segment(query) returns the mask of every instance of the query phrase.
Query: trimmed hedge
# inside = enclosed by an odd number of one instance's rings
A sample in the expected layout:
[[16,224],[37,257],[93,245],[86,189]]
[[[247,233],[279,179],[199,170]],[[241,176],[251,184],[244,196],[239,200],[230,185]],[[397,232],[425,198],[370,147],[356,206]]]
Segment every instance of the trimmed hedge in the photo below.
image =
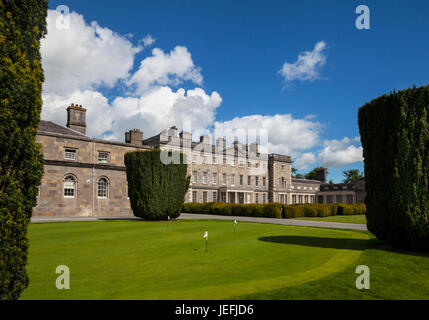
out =
[[[153,150],[149,151],[136,151],[125,153],[125,161],[128,185],[129,195],[131,207],[135,216],[149,220],[165,220],[169,217],[176,218],[180,216],[182,207],[190,182],[190,178],[187,174],[187,167],[185,155],[181,154],[172,154],[173,158],[177,155],[181,159],[180,164],[172,164],[166,165],[161,162],[161,150]],[[195,214],[198,210],[196,205],[192,210]]]
[[361,215],[365,214],[365,204],[359,204],[350,205],[346,204],[310,204],[288,205],[283,205],[278,203],[258,204],[241,204],[219,203],[184,203],[182,211],[188,213],[211,214],[216,215],[239,216],[255,217],[282,218],[315,217],[323,217],[339,215]]
[[48,7],[48,0],[0,0],[0,160],[0,300],[17,300],[24,289],[28,288],[29,280],[26,269],[29,243],[27,236],[27,228],[31,218],[33,209],[37,204],[37,196],[43,173],[43,156],[40,144],[36,143],[36,137],[42,106],[42,85],[44,78],[41,62],[40,45],[40,40],[47,33],[46,22]]
[[371,101],[359,109],[359,124],[365,162],[365,176],[368,229],[380,240],[385,241],[394,247],[425,250],[429,252],[429,118],[429,86],[415,87],[385,95]]

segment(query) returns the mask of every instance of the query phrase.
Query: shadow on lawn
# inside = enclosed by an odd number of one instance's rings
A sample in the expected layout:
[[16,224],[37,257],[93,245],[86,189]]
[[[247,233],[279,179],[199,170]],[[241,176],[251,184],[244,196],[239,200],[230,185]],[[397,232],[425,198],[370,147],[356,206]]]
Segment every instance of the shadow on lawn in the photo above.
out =
[[292,236],[285,235],[281,236],[271,236],[261,237],[257,240],[267,242],[298,245],[314,247],[325,248],[341,249],[358,250],[364,250],[374,246],[375,242],[374,239],[355,239],[333,238],[318,237],[296,236]]

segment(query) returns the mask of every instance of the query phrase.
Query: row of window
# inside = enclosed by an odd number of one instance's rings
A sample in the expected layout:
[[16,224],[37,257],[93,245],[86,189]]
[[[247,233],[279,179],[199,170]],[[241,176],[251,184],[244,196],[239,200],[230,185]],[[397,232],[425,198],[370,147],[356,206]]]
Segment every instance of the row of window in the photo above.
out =
[[311,203],[315,203],[315,196],[313,195],[292,195],[292,204],[298,204]]
[[[351,195],[327,195],[326,198],[326,203],[329,204],[340,203],[353,204],[354,202],[354,195],[350,194]],[[325,196],[322,195],[318,196],[318,203],[324,203],[324,197]]]
[[[226,202],[244,204],[245,198],[245,194],[241,192],[237,192],[237,200],[235,192],[229,192],[227,197],[227,192],[220,192],[220,198],[218,198],[218,191],[209,192],[211,191],[203,191],[202,194],[202,199],[201,199],[203,203],[214,202],[218,202],[218,201],[226,203]],[[255,203],[260,203],[265,204],[267,200],[267,196],[264,192],[261,197],[260,193],[255,193]],[[199,202],[199,191],[192,191],[192,202]],[[248,198],[247,201],[250,202],[250,198]]]
[[279,183],[279,187],[286,188],[287,186],[287,180],[283,177],[281,178],[279,178],[278,185]]
[[[78,149],[70,148],[65,148],[64,155],[64,159],[69,160],[76,161],[78,158]],[[106,164],[110,162],[110,152],[100,151],[98,153],[98,162],[101,163]]]
[[[73,175],[69,174],[64,178],[63,183],[63,192],[64,198],[73,198],[77,197],[77,178]],[[108,199],[109,197],[110,182],[109,182],[108,178],[104,177],[100,177],[97,181],[97,197],[101,199]]]
[[[209,157],[207,156],[200,156],[200,158],[197,154],[193,154],[192,158],[192,162],[194,163],[198,163],[199,161],[204,164],[227,164],[227,159],[228,158],[224,157],[219,161],[221,159],[217,158],[219,157],[213,156],[211,162],[209,162]],[[240,161],[236,160],[237,158],[233,159],[231,159],[228,164],[232,165],[230,166],[235,166],[237,162],[239,166],[240,167],[244,167],[246,163],[245,161]],[[260,167],[260,163],[256,162],[258,163],[254,163],[254,168],[258,168]],[[247,162],[247,167],[249,168],[253,167],[251,162]],[[263,163],[261,168],[266,169],[267,168],[267,164]]]
[[[192,176],[192,181],[193,183],[197,183],[208,184],[209,182],[208,172],[203,172],[202,175],[198,175],[198,171],[193,171]],[[211,176],[211,184],[218,184],[218,174],[214,172]],[[230,179],[230,183],[233,187],[236,183],[236,176],[235,174],[231,174],[230,176],[229,174]],[[228,175],[225,173],[221,175],[222,179],[221,184],[223,185],[227,185],[227,179]],[[244,175],[240,175],[239,178],[239,185],[242,186],[244,185]],[[255,176],[255,186],[259,186],[260,184],[260,178],[259,176]],[[250,186],[252,185],[252,176],[247,176],[247,185]],[[266,187],[266,177],[262,177],[262,186]]]

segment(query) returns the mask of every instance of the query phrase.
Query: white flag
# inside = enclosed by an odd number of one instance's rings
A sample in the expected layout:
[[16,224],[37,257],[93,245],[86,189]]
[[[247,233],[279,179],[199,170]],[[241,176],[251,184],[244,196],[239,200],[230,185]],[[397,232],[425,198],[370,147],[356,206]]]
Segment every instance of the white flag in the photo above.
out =
[[208,239],[208,231],[206,231],[203,237],[206,239]]
[[237,225],[238,221],[237,223],[237,220],[234,220],[234,224]]
[[170,220],[170,216],[168,216],[168,220]]

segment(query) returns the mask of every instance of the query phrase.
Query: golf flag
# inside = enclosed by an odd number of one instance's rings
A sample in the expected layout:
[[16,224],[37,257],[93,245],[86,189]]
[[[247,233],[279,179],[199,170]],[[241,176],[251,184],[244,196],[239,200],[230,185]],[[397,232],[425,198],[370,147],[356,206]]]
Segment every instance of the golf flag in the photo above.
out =
[[208,231],[205,232],[203,237],[204,237],[206,241],[205,240],[206,246],[206,252],[208,252]]
[[168,218],[169,222],[171,220],[169,215]]
[[236,231],[237,220],[234,220],[234,234]]

